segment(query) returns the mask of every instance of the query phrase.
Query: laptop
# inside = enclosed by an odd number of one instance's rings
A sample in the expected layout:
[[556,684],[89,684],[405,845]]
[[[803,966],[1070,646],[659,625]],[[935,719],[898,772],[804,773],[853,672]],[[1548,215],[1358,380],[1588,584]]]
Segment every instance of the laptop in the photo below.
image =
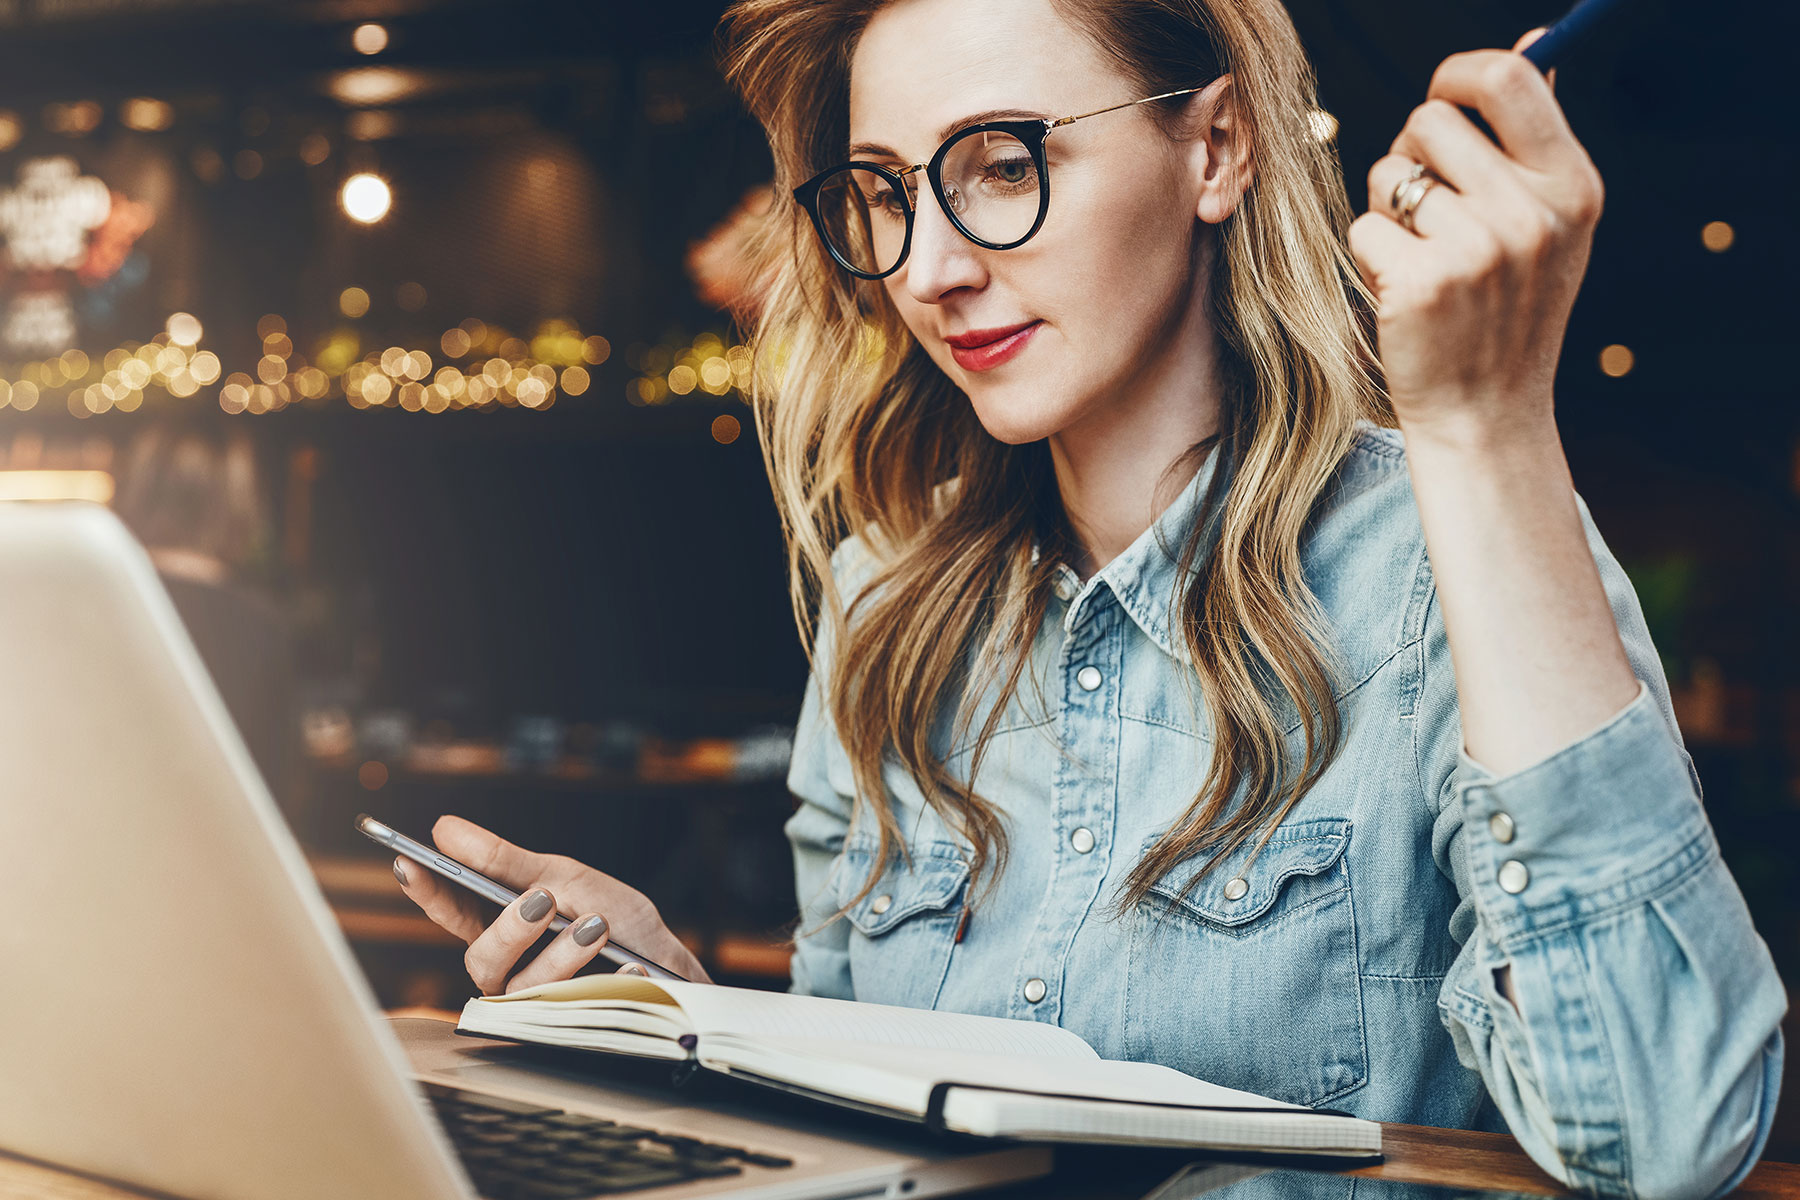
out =
[[967,1153],[946,1144],[864,1131],[720,1098],[686,1099],[676,1088],[538,1066],[494,1044],[458,1037],[444,1021],[384,1019],[145,553],[107,510],[93,505],[0,503],[0,1001],[0,1151],[188,1200],[446,1200],[641,1195],[651,1200],[730,1196],[776,1198],[925,1197],[1033,1178],[1050,1170],[1047,1148],[1008,1145]]

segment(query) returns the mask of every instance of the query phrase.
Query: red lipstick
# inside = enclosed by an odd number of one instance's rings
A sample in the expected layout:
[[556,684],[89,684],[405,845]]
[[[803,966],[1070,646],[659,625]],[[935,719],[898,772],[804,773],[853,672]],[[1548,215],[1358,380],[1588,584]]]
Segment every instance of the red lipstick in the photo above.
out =
[[1033,321],[1006,327],[971,331],[943,339],[951,348],[952,356],[957,363],[966,370],[978,372],[992,369],[1011,359],[1024,348],[1041,322]]

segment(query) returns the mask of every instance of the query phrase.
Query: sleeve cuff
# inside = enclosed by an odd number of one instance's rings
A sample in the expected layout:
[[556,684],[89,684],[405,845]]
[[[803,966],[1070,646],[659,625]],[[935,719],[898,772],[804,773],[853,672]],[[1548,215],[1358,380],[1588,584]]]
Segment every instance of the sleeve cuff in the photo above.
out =
[[1685,753],[1647,687],[1641,683],[1637,697],[1603,726],[1533,765],[1498,779],[1462,751],[1457,775],[1464,837],[1477,904],[1490,928],[1502,934],[1554,924],[1643,898],[1702,856],[1712,843]]

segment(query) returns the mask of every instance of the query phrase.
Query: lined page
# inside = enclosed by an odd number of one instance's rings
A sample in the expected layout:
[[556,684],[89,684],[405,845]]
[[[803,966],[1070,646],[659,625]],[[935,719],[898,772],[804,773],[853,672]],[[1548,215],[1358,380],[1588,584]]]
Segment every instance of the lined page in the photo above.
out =
[[537,1000],[555,1001],[572,1009],[624,1007],[650,1011],[676,1004],[699,1036],[730,1034],[741,1038],[788,1037],[978,1053],[1024,1055],[1096,1060],[1097,1055],[1079,1036],[1050,1024],[674,981],[652,981],[633,976],[599,975],[577,977],[474,1003],[508,1005]]
[[[805,1084],[854,1066],[864,1079],[881,1079],[879,1090],[884,1097],[916,1096],[922,1112],[923,1097],[938,1083],[946,1082],[1102,1099],[1160,1103],[1175,1106],[1206,1106],[1294,1111],[1302,1107],[1210,1083],[1159,1064],[1097,1059],[1077,1059],[967,1051],[943,1054],[930,1049],[766,1036],[749,1041],[726,1038],[714,1040],[710,1051],[723,1061]],[[743,1047],[756,1046],[754,1062]],[[772,1069],[785,1061],[788,1075]],[[703,1038],[702,1058],[709,1054]]]
[[796,995],[666,981],[660,983],[688,1014],[703,1042],[707,1034],[731,1034],[742,1038],[789,1037],[949,1051],[1097,1059],[1096,1053],[1079,1036],[1050,1024]]

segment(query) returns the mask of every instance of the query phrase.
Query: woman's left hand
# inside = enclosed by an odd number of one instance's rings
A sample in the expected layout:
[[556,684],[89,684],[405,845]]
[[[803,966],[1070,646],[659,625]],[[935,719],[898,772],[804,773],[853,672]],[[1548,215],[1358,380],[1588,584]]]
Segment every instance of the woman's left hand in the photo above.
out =
[[[1350,228],[1350,249],[1378,301],[1379,350],[1395,412],[1408,435],[1467,449],[1518,436],[1536,440],[1553,431],[1553,382],[1564,334],[1603,205],[1603,183],[1539,70],[1517,52],[1479,51],[1451,56],[1435,73],[1426,102],[1414,110],[1391,149],[1369,173],[1369,211]],[[1396,187],[1416,164],[1423,164],[1444,181],[1425,193],[1414,214],[1415,233],[1402,228],[1391,205]],[[1498,147],[1458,109],[1476,109],[1500,139]]]

